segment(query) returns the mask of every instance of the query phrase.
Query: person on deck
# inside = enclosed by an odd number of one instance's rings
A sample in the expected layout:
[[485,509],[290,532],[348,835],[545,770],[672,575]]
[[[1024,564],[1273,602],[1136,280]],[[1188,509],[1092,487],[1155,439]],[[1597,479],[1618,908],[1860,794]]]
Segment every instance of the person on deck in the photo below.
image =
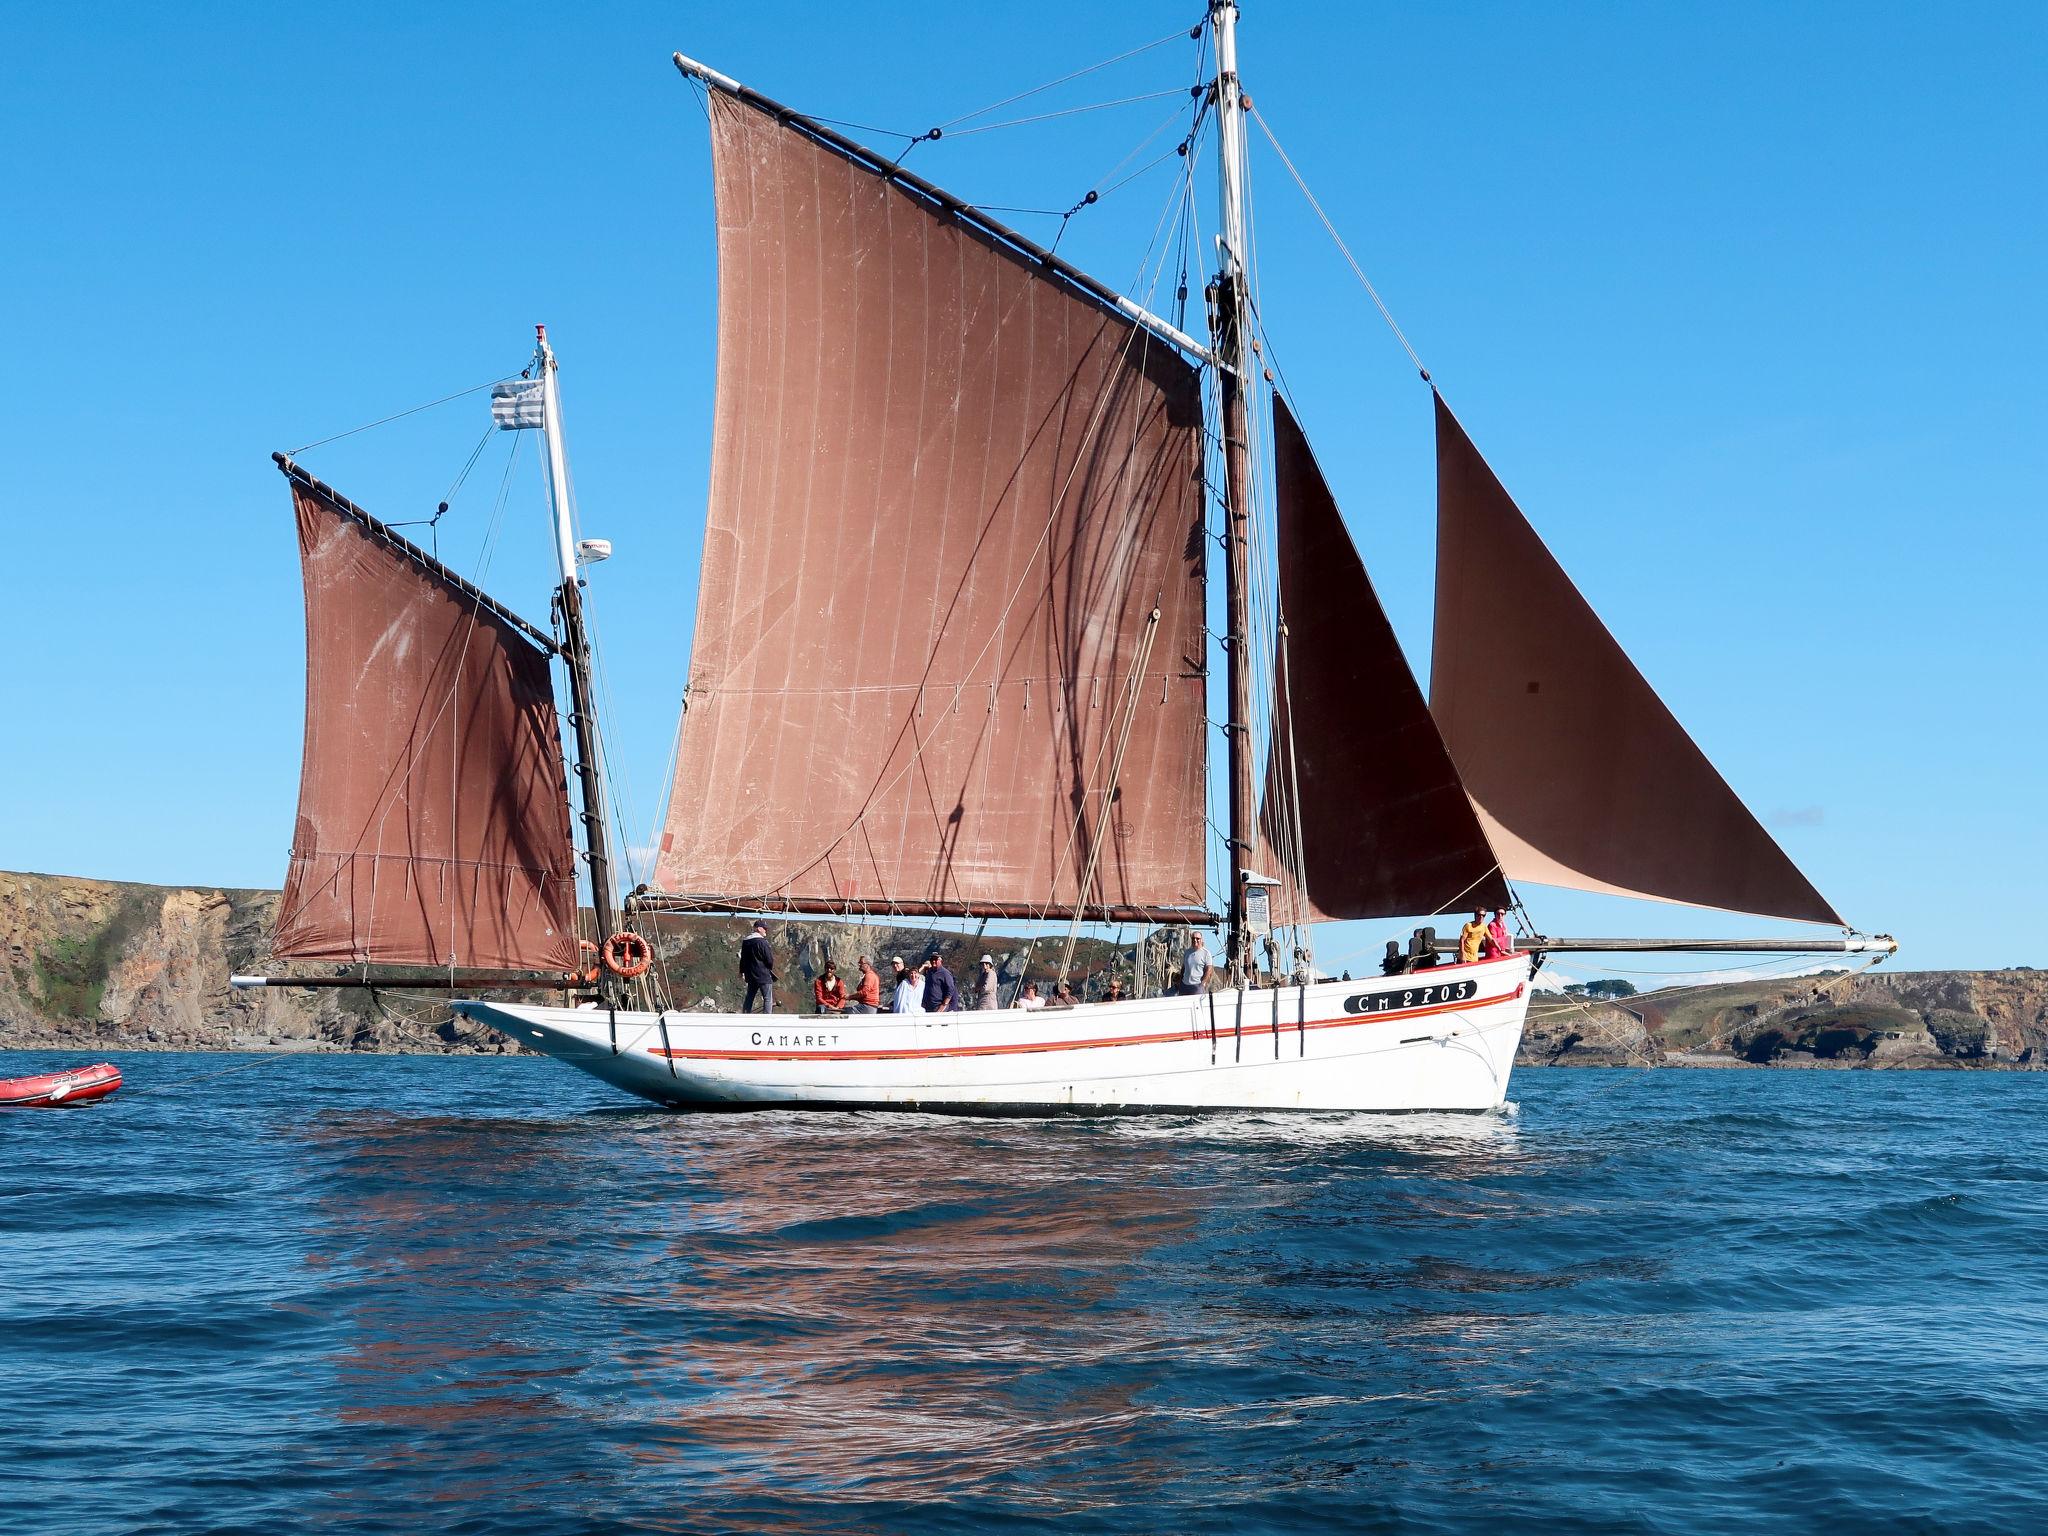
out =
[[1108,982],[1102,1000],[1106,1002],[1116,1002],[1125,1000],[1125,994],[1121,978],[1111,977]]
[[1015,1007],[1028,1011],[1042,1009],[1047,1006],[1046,1001],[1041,994],[1037,982],[1026,982],[1016,1002]]
[[1078,1001],[1066,980],[1062,978],[1057,984],[1053,994],[1045,1005],[1048,1009],[1070,1009],[1078,1006]]
[[900,1014],[922,1012],[924,985],[921,970],[907,968],[899,955],[891,959],[895,979],[892,1012]]
[[902,954],[890,954],[889,959],[889,1013],[894,1014],[914,1014],[924,1003],[924,979],[903,965]]
[[976,1011],[993,1011],[999,1008],[1000,983],[994,959],[991,955],[981,956],[979,973],[976,982],[975,1007]]
[[1487,933],[1486,915],[1482,908],[1472,911],[1471,920],[1461,927],[1458,944],[1458,963],[1463,964],[1475,963],[1480,960]]
[[772,1014],[774,1007],[774,983],[776,979],[773,955],[765,922],[755,922],[751,934],[741,943],[739,955],[739,974],[746,987],[742,1013],[753,1013],[757,999],[761,1001],[763,1012]]
[[1203,934],[1195,932],[1183,957],[1180,978],[1175,991],[1180,995],[1198,995],[1206,990],[1211,966],[1210,957]]
[[926,960],[922,1007],[927,1012],[944,1012],[959,1011],[961,1006],[958,985],[938,952],[932,952]]
[[868,956],[862,954],[859,958],[859,974],[852,997],[847,1004],[847,1012],[871,1015],[878,1011],[880,995],[880,979]]
[[1482,947],[1482,957],[1486,959],[1503,958],[1512,955],[1515,951],[1513,939],[1507,928],[1504,909],[1495,909],[1488,924]]
[[814,981],[814,993],[818,1014],[841,1014],[846,1010],[847,1002],[845,983],[837,976],[835,963],[827,958],[821,973]]

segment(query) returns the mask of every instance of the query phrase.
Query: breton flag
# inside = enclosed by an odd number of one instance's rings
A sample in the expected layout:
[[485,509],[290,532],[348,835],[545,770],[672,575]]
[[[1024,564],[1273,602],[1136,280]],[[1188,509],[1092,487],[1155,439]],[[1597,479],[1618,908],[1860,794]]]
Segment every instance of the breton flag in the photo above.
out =
[[536,429],[544,427],[543,385],[540,379],[512,379],[493,384],[491,392],[492,415],[495,426],[505,430]]

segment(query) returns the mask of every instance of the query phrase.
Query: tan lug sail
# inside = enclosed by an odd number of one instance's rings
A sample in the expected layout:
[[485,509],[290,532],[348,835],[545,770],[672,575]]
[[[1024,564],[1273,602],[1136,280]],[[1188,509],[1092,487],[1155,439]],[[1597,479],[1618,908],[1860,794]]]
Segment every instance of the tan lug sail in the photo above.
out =
[[[716,91],[709,96],[718,218],[720,324],[712,483],[686,710],[655,884],[714,904],[951,912],[1072,907],[1100,817],[1110,817],[1088,907],[1203,906],[1205,703],[1198,375],[1169,347],[1055,273],[775,116]],[[1108,767],[1127,716],[1133,723],[1113,800]],[[1155,604],[1161,616],[1142,679],[1131,678]]]
[[1274,728],[1262,808],[1265,872],[1283,881],[1274,901],[1274,920],[1285,923],[1435,914],[1509,900],[1505,882],[1415,678],[1308,443],[1286,405],[1274,395],[1273,426],[1279,592],[1285,624],[1284,653],[1276,658]]
[[1510,879],[1836,925],[1842,921],[1728,786],[1621,649],[1536,534],[1439,396],[1436,400],[1438,471],[1438,569],[1430,705]]
[[409,543],[285,462],[292,480],[306,601],[307,683],[304,749],[297,826],[272,952],[283,958],[503,970],[562,970],[576,964],[575,865],[548,655],[515,619]]

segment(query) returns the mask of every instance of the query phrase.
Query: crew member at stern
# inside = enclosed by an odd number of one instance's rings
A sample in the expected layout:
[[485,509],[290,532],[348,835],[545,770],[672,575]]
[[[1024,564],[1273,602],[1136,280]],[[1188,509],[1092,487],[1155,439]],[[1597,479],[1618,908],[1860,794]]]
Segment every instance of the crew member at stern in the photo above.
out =
[[748,937],[741,942],[739,953],[739,974],[746,987],[742,1013],[753,1013],[757,999],[762,1002],[762,1011],[773,1014],[774,1006],[774,983],[776,979],[773,953],[769,942],[767,924],[757,921]]

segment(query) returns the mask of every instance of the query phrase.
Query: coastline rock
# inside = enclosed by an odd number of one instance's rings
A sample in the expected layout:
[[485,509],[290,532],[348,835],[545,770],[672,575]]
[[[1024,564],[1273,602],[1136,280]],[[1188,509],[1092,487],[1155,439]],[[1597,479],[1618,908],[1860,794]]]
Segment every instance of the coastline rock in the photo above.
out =
[[1729,1065],[1895,1069],[1954,1068],[2034,1068],[2048,1058],[2048,971],[2018,969],[1981,972],[1835,972],[1778,981],[1663,989],[1633,997],[1623,1004],[1537,993],[1518,1063],[1525,1065]]

